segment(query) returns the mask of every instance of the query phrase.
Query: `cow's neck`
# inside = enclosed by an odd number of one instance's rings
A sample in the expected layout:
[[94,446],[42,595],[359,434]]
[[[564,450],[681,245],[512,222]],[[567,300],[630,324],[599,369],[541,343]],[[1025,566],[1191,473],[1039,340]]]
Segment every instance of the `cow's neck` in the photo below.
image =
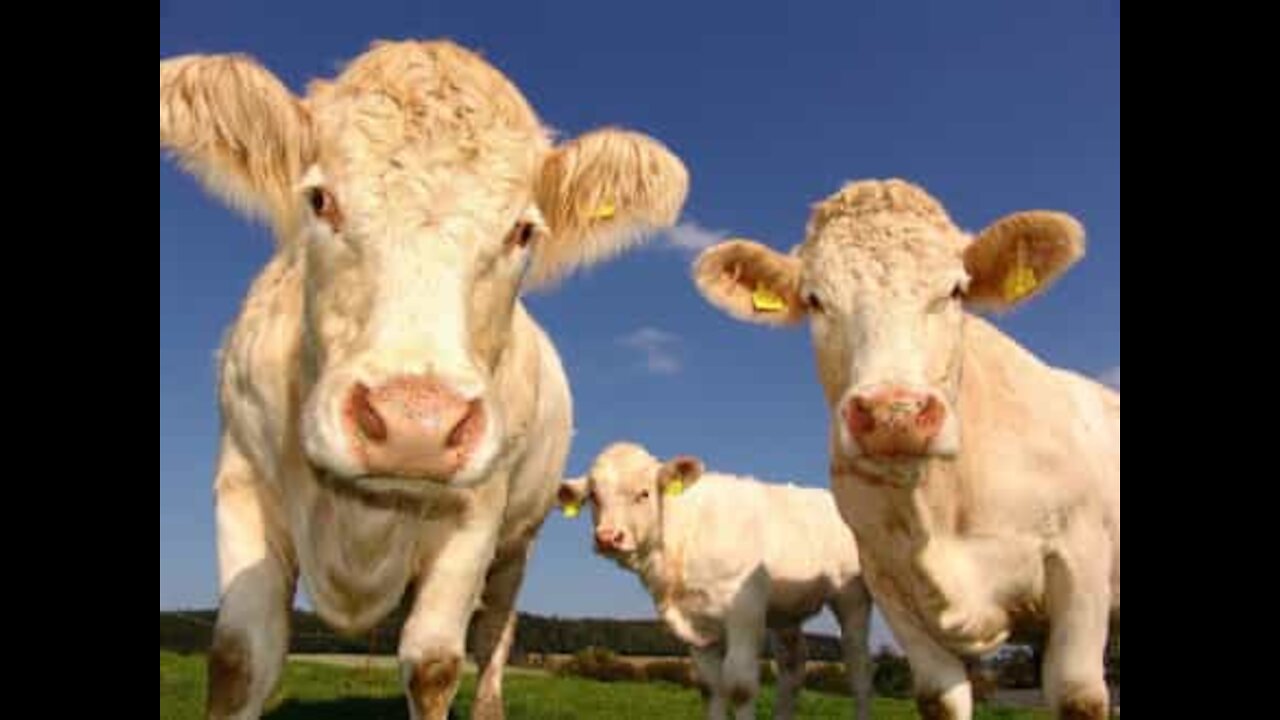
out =
[[660,511],[658,523],[659,536],[650,549],[637,558],[635,570],[640,575],[651,594],[660,611],[676,602],[680,596],[684,571],[683,564],[684,554],[679,539],[674,536],[668,522],[668,513]]

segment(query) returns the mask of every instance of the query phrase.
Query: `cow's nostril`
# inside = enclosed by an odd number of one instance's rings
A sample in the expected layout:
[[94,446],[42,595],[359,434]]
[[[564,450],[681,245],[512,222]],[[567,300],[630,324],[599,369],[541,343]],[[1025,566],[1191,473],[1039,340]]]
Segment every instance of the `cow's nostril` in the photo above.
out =
[[930,396],[927,400],[917,416],[917,426],[928,431],[935,431],[942,423],[946,414],[945,406],[935,397]]
[[876,425],[875,419],[866,400],[862,398],[855,398],[846,409],[846,420],[849,430],[855,437],[873,431]]
[[470,403],[466,414],[451,431],[446,440],[446,448],[453,449],[469,446],[475,442],[483,430],[484,416],[483,407],[480,400],[475,400]]
[[354,388],[350,400],[350,405],[354,420],[362,435],[367,440],[378,443],[384,442],[387,438],[387,430],[386,423],[370,402],[370,391],[368,387],[361,383]]

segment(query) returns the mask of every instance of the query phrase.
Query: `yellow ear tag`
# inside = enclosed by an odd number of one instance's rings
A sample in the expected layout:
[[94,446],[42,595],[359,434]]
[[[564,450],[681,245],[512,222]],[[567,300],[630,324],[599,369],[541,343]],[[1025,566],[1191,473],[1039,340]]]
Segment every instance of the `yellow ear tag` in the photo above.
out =
[[1011,302],[1018,300],[1028,295],[1038,287],[1038,280],[1033,269],[1019,264],[1005,278],[1003,289],[1006,301]]
[[606,202],[596,209],[592,215],[592,219],[599,220],[607,220],[613,218],[616,213],[616,208],[614,204],[610,202]]
[[678,478],[669,482],[665,488],[664,493],[666,496],[673,497],[680,495],[685,489],[684,483],[682,479]]
[[571,519],[577,517],[580,511],[581,507],[580,503],[574,502],[563,504],[562,510],[564,517]]
[[786,302],[776,293],[767,287],[762,285],[758,285],[752,295],[752,301],[754,309],[759,312],[775,312],[784,311],[788,308]]

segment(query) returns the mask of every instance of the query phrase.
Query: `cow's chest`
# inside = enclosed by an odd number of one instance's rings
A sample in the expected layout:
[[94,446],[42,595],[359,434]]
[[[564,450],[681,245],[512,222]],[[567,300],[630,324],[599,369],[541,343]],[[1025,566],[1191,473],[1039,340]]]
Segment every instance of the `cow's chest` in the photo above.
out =
[[1042,606],[1043,563],[1034,546],[1009,538],[997,539],[948,537],[932,539],[923,544],[899,538],[897,542],[870,542],[877,549],[865,553],[864,572],[874,594],[912,616],[915,622],[948,647],[963,654],[985,653],[1007,640],[1015,621],[1038,614]]
[[326,620],[342,630],[359,633],[369,628],[394,608],[401,599],[408,583],[415,574],[422,523],[396,510],[373,508],[321,493],[309,501],[294,517],[293,530],[302,579],[316,611]]

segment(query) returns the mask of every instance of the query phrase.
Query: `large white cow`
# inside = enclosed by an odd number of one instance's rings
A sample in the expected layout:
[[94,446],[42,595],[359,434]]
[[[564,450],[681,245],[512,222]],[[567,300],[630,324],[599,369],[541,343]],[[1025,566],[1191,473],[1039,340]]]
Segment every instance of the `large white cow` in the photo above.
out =
[[871,674],[867,648],[871,598],[861,576],[854,536],[841,518],[831,494],[824,490],[767,484],[754,479],[707,471],[699,459],[685,454],[662,463],[640,445],[615,442],[598,455],[586,476],[563,483],[559,502],[571,516],[583,503],[592,506],[595,551],[638,576],[654,600],[658,613],[675,635],[691,646],[691,655],[710,694],[707,709],[710,720],[722,720],[727,708],[740,720],[755,718],[754,700],[758,689],[759,655],[767,628],[773,631],[779,671],[775,718],[791,718],[805,675],[806,649],[801,625],[827,606],[838,619],[859,720],[870,719]]
[[501,673],[514,634],[514,604],[532,542],[555,498],[568,448],[572,414],[569,388],[555,348],[518,299],[521,284],[547,284],[574,268],[606,258],[679,216],[689,179],[681,160],[649,137],[606,128],[556,146],[522,95],[500,72],[470,52],[446,41],[377,43],[333,80],[313,82],[302,99],[266,70],[245,56],[182,56],[160,62],[160,143],[216,195],[271,224],[279,241],[275,254],[250,291],[221,354],[222,439],[215,488],[221,601],[209,662],[209,716],[256,718],[279,676],[286,651],[289,613],[299,575],[322,618],[340,631],[360,633],[385,616],[411,587],[413,609],[404,627],[399,652],[412,717],[444,718],[458,686],[468,623],[473,617],[480,678],[473,716],[501,717]]
[[1118,393],[1088,378],[1046,365],[966,307],[1007,309],[1043,291],[1084,255],[1084,228],[1069,215],[1040,210],[1005,217],[972,238],[956,227],[938,201],[914,184],[896,180],[854,182],[815,207],[803,244],[786,256],[756,242],[733,240],[709,249],[695,262],[695,281],[707,300],[738,319],[776,326],[810,320],[820,379],[829,405],[832,485],[842,513],[856,534],[868,585],[913,665],[919,707],[926,718],[970,718],[973,704],[961,657],[989,652],[1004,642],[1018,622],[1046,623],[1050,630],[1043,675],[1048,698],[1060,717],[1093,720],[1109,714],[1103,664],[1110,614],[1120,609],[1120,401]]

